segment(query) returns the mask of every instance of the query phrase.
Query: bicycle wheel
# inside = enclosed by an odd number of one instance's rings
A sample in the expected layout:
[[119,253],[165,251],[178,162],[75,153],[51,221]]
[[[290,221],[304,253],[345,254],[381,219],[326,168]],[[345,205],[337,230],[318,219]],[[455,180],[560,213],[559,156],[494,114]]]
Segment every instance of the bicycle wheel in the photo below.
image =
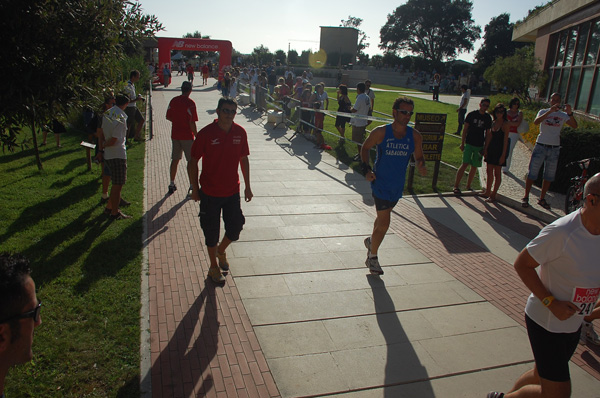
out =
[[573,211],[580,207],[580,201],[577,197],[577,192],[578,194],[576,187],[572,186],[568,189],[565,199],[565,214],[569,214]]

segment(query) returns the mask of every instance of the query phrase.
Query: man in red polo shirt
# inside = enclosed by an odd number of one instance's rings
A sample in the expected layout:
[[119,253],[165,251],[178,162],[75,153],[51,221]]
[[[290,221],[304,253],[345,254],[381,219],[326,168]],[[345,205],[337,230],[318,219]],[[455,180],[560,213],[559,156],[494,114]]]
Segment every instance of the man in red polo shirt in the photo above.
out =
[[[204,233],[210,261],[209,275],[215,283],[224,283],[225,279],[221,272],[230,270],[225,251],[232,241],[238,240],[245,221],[241,208],[238,167],[241,167],[245,185],[245,201],[249,202],[253,196],[250,186],[249,151],[246,130],[233,121],[238,108],[235,100],[223,97],[219,100],[216,112],[218,116],[216,120],[199,131],[193,144],[191,152],[191,159],[188,163],[188,173],[192,190],[191,198],[196,201],[200,200],[200,210],[199,214],[201,227]],[[221,209],[226,233],[219,245]],[[202,172],[198,178],[199,173],[198,162],[202,157]]]
[[190,160],[192,144],[197,132],[195,123],[198,119],[195,102],[189,98],[192,90],[192,84],[188,81],[184,81],[181,87],[182,95],[173,98],[170,102],[166,115],[166,119],[172,122],[172,159],[170,167],[170,177],[169,194],[174,193],[177,189],[175,182],[178,164],[182,157],[182,152],[184,153],[188,164]]

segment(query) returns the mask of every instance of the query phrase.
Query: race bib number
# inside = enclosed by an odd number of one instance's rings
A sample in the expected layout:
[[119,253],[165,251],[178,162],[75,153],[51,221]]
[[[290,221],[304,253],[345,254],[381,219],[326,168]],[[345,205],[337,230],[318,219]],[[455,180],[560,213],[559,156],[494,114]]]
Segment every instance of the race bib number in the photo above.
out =
[[573,291],[572,302],[580,308],[579,315],[587,316],[591,314],[600,295],[600,288],[587,288],[575,287]]

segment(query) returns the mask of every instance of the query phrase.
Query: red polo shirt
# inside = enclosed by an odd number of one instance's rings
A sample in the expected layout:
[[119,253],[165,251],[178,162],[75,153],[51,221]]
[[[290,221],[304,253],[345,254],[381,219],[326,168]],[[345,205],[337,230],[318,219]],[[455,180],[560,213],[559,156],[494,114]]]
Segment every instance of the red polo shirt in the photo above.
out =
[[198,121],[198,119],[195,102],[187,96],[182,95],[175,97],[171,100],[165,117],[172,122],[172,130],[171,137],[175,140],[194,140],[194,134],[190,126],[190,121]]
[[193,144],[191,154],[194,159],[202,159],[202,168],[199,180],[201,189],[206,195],[218,197],[227,197],[238,193],[240,189],[240,183],[238,171],[240,160],[249,155],[249,151],[246,130],[235,122],[228,132],[221,129],[216,120],[199,131]]

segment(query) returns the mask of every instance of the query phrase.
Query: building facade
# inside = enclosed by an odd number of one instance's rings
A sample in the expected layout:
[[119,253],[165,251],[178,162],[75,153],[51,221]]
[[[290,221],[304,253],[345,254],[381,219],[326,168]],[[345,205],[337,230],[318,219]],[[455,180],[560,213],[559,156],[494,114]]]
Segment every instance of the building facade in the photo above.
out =
[[516,26],[513,31],[513,41],[528,42],[535,42],[535,54],[542,62],[542,66],[548,75],[548,81],[544,92],[540,93],[540,97],[547,99],[553,91],[561,93],[564,102],[572,105],[576,111],[600,117],[600,61],[598,56],[600,48],[600,0],[556,0]]

